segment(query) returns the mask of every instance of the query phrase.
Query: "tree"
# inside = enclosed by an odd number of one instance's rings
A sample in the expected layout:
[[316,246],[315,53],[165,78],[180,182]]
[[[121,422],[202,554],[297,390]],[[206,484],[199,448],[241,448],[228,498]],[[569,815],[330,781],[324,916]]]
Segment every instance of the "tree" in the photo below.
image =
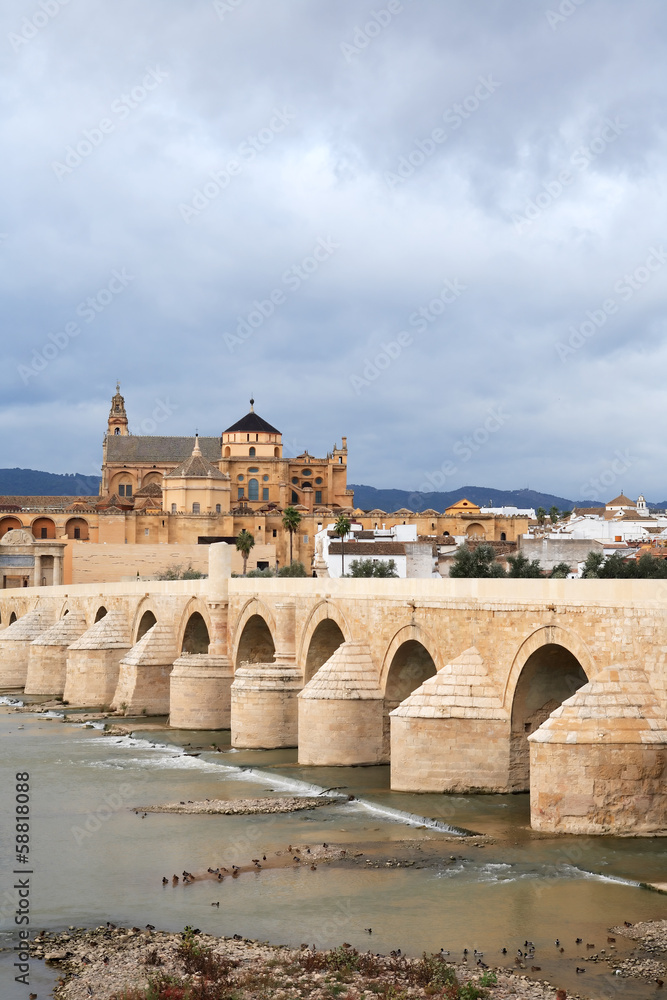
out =
[[190,563],[184,570],[179,563],[169,568],[162,573],[157,575],[156,579],[168,581],[179,580],[187,580],[204,578],[205,574],[194,569]]
[[389,561],[369,559],[356,559],[351,562],[350,567],[349,577],[382,578],[394,578],[398,577],[395,560],[390,558]]
[[492,546],[488,544],[481,544],[472,549],[466,544],[459,547],[450,570],[450,577],[461,578],[496,578],[505,576],[503,568],[495,559],[495,552]]
[[253,535],[244,528],[239,533],[236,539],[236,549],[242,553],[243,559],[243,575],[246,575],[247,560],[251,550],[254,546],[255,542]]
[[344,576],[344,539],[350,531],[351,527],[351,521],[346,515],[342,514],[338,516],[338,517],[334,525],[334,533],[341,539],[341,576]]
[[287,506],[283,513],[282,524],[283,528],[289,532],[290,546],[290,565],[293,560],[293,534],[297,531],[302,519],[300,513],[292,506]]
[[569,565],[563,561],[554,566],[550,574],[550,579],[563,579],[567,578],[571,570]]
[[599,578],[601,568],[604,562],[604,556],[601,552],[590,551],[588,554],[584,564],[582,576],[583,579]]
[[305,577],[308,575],[305,567],[303,563],[299,561],[294,561],[288,566],[281,567],[276,574],[279,577]]
[[508,556],[508,562],[510,565],[508,576],[512,578],[538,578],[542,577],[542,569],[538,559],[529,561],[524,553],[519,552],[516,556]]
[[557,506],[553,505],[549,511],[549,517],[552,524],[556,524],[560,517],[560,512]]
[[539,506],[536,511],[536,518],[539,524],[542,525],[545,523],[547,514],[545,508]]

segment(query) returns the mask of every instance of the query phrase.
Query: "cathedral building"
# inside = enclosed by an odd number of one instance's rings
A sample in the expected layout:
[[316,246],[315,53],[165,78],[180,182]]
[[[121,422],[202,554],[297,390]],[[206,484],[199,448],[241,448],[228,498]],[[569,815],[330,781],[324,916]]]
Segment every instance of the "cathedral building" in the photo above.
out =
[[[200,513],[219,514],[241,507],[256,511],[274,507],[297,506],[312,514],[319,508],[332,509],[352,506],[353,494],[347,487],[347,438],[322,459],[305,452],[293,459],[283,456],[282,433],[254,411],[254,400],[250,399],[250,411],[216,437],[197,437],[194,449],[192,437],[131,435],[124,399],[117,384],[108,420],[108,428],[104,440],[100,496],[112,498],[121,505],[155,485],[163,491],[163,509],[170,514]],[[185,485],[186,479],[200,479],[208,466],[208,490],[193,489]]]

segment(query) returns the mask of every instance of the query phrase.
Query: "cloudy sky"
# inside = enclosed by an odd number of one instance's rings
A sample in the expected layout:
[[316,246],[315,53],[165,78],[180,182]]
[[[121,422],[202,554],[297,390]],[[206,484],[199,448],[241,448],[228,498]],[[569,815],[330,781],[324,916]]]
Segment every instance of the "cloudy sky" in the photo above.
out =
[[252,393],[259,413],[282,430],[289,450],[322,454],[348,435],[350,481],[412,490],[476,484],[508,489],[528,486],[572,497],[607,498],[622,489],[658,500],[667,495],[665,423],[667,243],[666,219],[667,11],[663,0],[377,0],[113,0],[4,0],[0,14],[3,152],[0,239],[4,363],[0,369],[0,466],[88,473],[98,472],[110,398],[120,378],[133,433],[218,434],[246,411]]

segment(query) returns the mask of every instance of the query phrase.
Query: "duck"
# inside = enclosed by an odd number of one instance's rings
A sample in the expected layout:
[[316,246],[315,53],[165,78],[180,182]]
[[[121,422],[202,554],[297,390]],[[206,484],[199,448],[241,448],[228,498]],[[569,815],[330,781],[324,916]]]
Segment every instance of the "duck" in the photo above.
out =
[[168,884],[168,879],[165,877],[163,877],[162,880],[162,884],[164,885]]
[[175,873],[172,877],[172,884],[175,885],[179,883],[179,878]]

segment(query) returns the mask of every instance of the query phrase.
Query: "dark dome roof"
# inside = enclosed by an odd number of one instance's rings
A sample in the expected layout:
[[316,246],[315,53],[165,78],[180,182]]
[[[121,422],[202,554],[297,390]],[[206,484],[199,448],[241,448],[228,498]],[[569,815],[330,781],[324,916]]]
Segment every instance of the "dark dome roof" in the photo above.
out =
[[277,434],[282,433],[251,410],[242,418],[224,431],[223,433],[242,432],[251,432],[255,433],[259,432]]

